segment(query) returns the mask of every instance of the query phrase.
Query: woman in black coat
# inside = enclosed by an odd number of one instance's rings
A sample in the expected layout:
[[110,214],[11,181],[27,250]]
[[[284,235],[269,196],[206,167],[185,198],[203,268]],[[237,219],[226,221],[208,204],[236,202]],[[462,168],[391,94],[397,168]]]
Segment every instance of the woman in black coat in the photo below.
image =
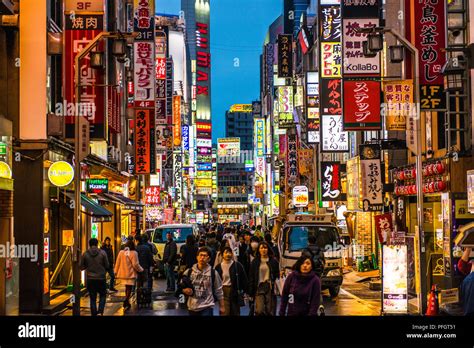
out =
[[249,270],[249,295],[255,302],[255,315],[276,315],[276,306],[275,283],[280,276],[278,261],[274,258],[273,249],[265,242],[260,242],[256,258],[251,262]]
[[215,268],[222,280],[223,285],[225,313],[226,316],[240,316],[240,309],[243,300],[243,296],[247,291],[248,279],[242,264],[234,260],[234,256],[232,248],[227,246],[222,249],[222,261]]

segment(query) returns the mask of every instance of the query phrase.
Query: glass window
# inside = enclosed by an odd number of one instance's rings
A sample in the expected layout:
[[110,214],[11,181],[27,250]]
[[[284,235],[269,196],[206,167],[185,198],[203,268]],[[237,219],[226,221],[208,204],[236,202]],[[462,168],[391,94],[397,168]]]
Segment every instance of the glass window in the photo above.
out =
[[289,245],[288,247],[289,251],[299,251],[307,247],[308,243],[308,236],[312,235],[316,237],[316,243],[320,248],[324,249],[326,245],[333,245],[333,243],[339,244],[339,236],[338,232],[336,228],[332,226],[293,226],[286,230],[289,235],[288,241]]
[[184,243],[186,239],[187,236],[193,234],[193,229],[191,228],[159,228],[161,229],[156,229],[155,232],[153,240],[154,243],[165,243],[167,239],[167,237],[166,239],[167,233],[171,233],[173,237],[173,240],[178,243]]

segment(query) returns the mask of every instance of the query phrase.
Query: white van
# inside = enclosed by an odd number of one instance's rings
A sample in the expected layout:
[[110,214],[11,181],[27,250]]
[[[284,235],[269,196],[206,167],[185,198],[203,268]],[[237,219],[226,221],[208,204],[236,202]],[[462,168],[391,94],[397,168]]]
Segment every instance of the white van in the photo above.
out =
[[168,233],[172,233],[173,239],[177,244],[178,260],[179,258],[179,253],[181,246],[185,244],[188,235],[194,235],[197,242],[198,236],[198,229],[197,225],[193,224],[171,224],[167,225],[162,225],[155,229],[152,233],[151,241],[154,243],[158,250],[158,254],[154,256],[155,266],[154,275],[164,274],[164,265],[162,259],[164,252],[165,245],[167,241],[166,237]]

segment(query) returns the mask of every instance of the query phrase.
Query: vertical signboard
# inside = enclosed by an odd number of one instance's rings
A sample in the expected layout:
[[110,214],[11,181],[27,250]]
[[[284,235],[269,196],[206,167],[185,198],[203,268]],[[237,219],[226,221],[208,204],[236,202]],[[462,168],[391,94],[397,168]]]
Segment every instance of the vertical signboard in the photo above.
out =
[[383,257],[383,279],[382,283],[383,285],[382,294],[383,298],[382,309],[383,313],[391,313],[404,314],[408,313],[408,254],[406,245],[399,245],[393,246],[383,245],[383,249],[382,253]]
[[181,135],[182,137],[181,130],[181,96],[173,96],[173,142],[175,147],[177,147],[181,146]]
[[293,98],[293,86],[282,86],[278,88],[278,111],[279,128],[285,128],[294,127],[293,109],[294,111]]
[[348,133],[343,130],[343,120],[341,115],[322,115],[321,138],[322,152],[347,152],[349,149],[349,144]]
[[380,159],[372,159],[368,160],[360,160],[361,194],[361,202],[363,211],[379,211],[383,210],[383,192],[381,164]]
[[288,34],[279,34],[278,37],[278,77],[283,78],[288,78],[292,77],[293,67],[293,54],[292,50],[293,44],[293,36]]
[[[77,3],[73,1],[67,1],[65,10],[64,55],[63,65],[64,69],[63,73],[64,101],[60,108],[56,106],[55,114],[66,117],[66,138],[74,138],[74,129],[75,117],[79,116],[83,116],[88,119],[90,126],[90,135],[91,139],[105,139],[105,107],[104,103],[105,91],[104,87],[99,86],[105,82],[105,77],[103,73],[100,69],[92,69],[90,62],[90,54],[80,61],[80,101],[75,96],[75,58],[80,51],[91,41],[104,30],[104,6],[103,1],[97,1],[93,7],[97,12],[78,8]],[[104,46],[99,43],[99,50],[103,50]]]
[[341,170],[342,168],[340,162],[321,162],[321,201],[340,201],[344,199],[342,192],[341,181]]
[[412,111],[413,109],[413,80],[403,80],[401,81],[396,81],[386,82],[383,84],[384,92],[384,107],[383,109],[385,117],[385,129],[388,131],[405,131],[407,127],[407,119]]
[[306,76],[307,85],[306,88],[307,121],[308,143],[320,143],[320,102],[319,79],[319,74],[316,72],[308,72]]
[[255,149],[256,165],[256,172],[260,177],[264,177],[265,171],[265,119],[255,119],[255,133],[256,145]]
[[294,133],[294,135],[288,135],[287,140],[287,167],[286,165],[287,171],[287,187],[292,188],[297,184],[298,176],[298,142],[297,137]]
[[151,109],[135,109],[135,159],[136,157],[135,166],[135,174],[150,174],[151,165],[150,141],[151,143],[150,131],[150,127]]

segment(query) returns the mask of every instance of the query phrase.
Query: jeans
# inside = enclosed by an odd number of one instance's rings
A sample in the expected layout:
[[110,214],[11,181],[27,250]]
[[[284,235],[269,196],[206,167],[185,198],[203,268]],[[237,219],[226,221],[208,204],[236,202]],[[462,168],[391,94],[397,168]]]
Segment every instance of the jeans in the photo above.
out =
[[224,300],[224,307],[225,311],[224,316],[240,316],[240,307],[238,303],[232,295],[232,287],[230,286],[223,286]]
[[176,285],[174,269],[174,266],[169,264],[165,264],[164,266],[167,280],[167,290],[170,290],[175,291]]
[[273,292],[273,286],[268,282],[258,284],[257,292],[255,296],[255,316],[271,316],[275,315],[276,305],[276,297]]
[[209,308],[204,309],[200,311],[188,311],[190,316],[213,316],[213,307],[209,307]]
[[108,289],[109,287],[109,290],[113,289],[115,284],[115,276],[113,267],[110,267],[107,271],[107,272],[110,276],[110,283]]
[[[88,279],[87,282],[87,289],[89,293],[90,298],[90,302],[91,316],[95,316],[98,314],[103,314],[104,312],[106,301],[106,279]],[[99,308],[97,311],[97,294],[99,294]]]

